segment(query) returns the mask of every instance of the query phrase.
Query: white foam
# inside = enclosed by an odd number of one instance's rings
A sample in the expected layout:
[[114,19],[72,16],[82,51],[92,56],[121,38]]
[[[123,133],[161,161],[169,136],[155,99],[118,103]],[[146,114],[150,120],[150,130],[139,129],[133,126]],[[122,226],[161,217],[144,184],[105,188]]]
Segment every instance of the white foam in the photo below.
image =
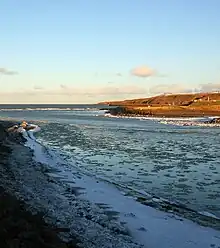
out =
[[200,213],[200,214],[205,216],[213,218],[218,219],[220,220],[220,218],[217,216],[213,214],[206,211],[202,211],[198,213]]
[[[62,166],[61,168],[59,164],[61,161],[57,160],[56,154],[52,154],[52,157],[46,157],[41,145],[31,138],[27,137],[27,141],[26,145],[34,149],[35,159],[52,167],[61,170],[57,175],[67,184],[72,185],[71,181],[74,182],[75,187],[84,188],[83,192],[79,197],[86,199],[93,203],[100,203],[107,204],[112,211],[119,212],[120,220],[127,226],[135,240],[139,241],[141,243],[146,247],[151,248],[201,248],[216,247],[220,246],[220,232],[210,228],[200,226],[197,224],[185,219],[181,219],[173,214],[165,213],[139,203],[132,198],[126,196],[114,186],[90,176],[81,173],[72,167],[73,168]],[[81,177],[76,177],[77,173]]]
[[165,121],[160,121],[161,124],[169,125],[180,126],[187,126],[204,127],[220,127],[220,124],[218,123],[214,124],[216,123],[206,123],[202,122],[190,121],[184,121],[178,120],[180,121],[174,120],[163,120]]
[[53,109],[53,107],[49,108],[39,108],[35,107],[37,108],[1,108],[0,111],[99,111],[99,109],[97,108],[58,108],[54,107]]
[[202,117],[158,117],[142,116],[126,116],[114,115],[107,113],[103,116],[111,118],[133,119],[146,120],[165,121],[197,121],[205,120],[208,118]]

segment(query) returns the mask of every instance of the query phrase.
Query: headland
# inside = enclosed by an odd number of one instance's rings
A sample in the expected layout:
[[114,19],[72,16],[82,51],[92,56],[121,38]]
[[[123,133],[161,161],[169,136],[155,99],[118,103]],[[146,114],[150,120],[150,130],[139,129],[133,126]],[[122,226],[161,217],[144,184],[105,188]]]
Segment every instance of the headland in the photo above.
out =
[[[147,98],[135,99],[119,101],[111,101],[101,102],[100,104],[108,105],[109,106],[108,110],[110,114],[118,116],[138,116],[161,117],[197,117],[216,116],[220,116],[220,93],[196,93],[194,94],[165,94]],[[112,108],[113,105],[116,108]]]

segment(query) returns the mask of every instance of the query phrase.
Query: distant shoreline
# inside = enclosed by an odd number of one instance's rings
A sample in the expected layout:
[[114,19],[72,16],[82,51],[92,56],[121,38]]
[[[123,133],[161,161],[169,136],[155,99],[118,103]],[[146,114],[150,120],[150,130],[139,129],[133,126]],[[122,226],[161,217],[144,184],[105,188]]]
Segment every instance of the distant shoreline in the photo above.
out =
[[187,117],[185,118],[194,117],[201,117],[220,116],[220,111],[204,109],[203,110],[194,108],[195,109],[183,108],[179,107],[179,108],[172,109],[172,107],[167,108],[161,107],[151,107],[149,108],[125,106],[117,106],[119,107],[111,108],[106,108],[107,112],[105,112],[115,116],[138,117],[151,117],[172,118]]
[[162,117],[201,117],[216,116],[220,116],[220,93],[199,93],[195,94],[165,94],[147,98],[118,101],[103,102],[99,103],[107,105],[108,112],[113,115],[120,116],[127,116]]

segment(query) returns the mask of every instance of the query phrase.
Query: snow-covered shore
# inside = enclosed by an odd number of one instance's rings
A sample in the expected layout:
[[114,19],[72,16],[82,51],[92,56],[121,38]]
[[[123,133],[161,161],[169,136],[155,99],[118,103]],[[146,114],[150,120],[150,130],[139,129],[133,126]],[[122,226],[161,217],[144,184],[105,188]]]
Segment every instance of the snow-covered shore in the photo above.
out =
[[[113,228],[118,228],[119,233],[127,232],[131,234],[135,241],[146,247],[150,247],[154,248],[159,247],[190,247],[198,247],[202,248],[220,245],[220,232],[210,228],[200,226],[193,222],[179,217],[172,213],[164,213],[148,206],[143,205],[136,201],[131,197],[125,196],[124,193],[112,185],[93,177],[73,168],[66,167],[62,160],[59,160],[56,154],[50,153],[50,155],[46,157],[46,153],[42,150],[42,146],[34,140],[28,139],[26,145],[30,147],[34,150],[35,159],[60,172],[52,173],[48,174],[54,178],[58,177],[59,181],[78,192],[78,199],[88,201],[91,208],[98,210],[97,216],[98,215],[102,216],[103,212],[99,210],[104,208],[104,213],[103,218],[106,213],[108,219],[111,215],[111,225],[109,225],[107,220],[101,220],[106,227]],[[83,207],[86,212],[87,210]]]
[[145,205],[141,204],[130,197],[125,195],[125,193],[108,183],[86,174],[76,168],[72,168],[65,166],[65,161],[58,157],[52,152],[47,150],[32,137],[27,137],[26,148],[21,144],[13,143],[9,166],[16,180],[12,181],[5,171],[0,172],[3,176],[2,181],[8,188],[16,192],[17,196],[25,200],[31,207],[32,211],[43,211],[48,222],[53,223],[70,228],[70,233],[65,235],[65,239],[73,235],[78,237],[84,247],[129,247],[170,248],[174,247],[187,248],[195,248],[220,247],[220,231],[201,226],[189,220],[180,217],[172,213],[166,213]]

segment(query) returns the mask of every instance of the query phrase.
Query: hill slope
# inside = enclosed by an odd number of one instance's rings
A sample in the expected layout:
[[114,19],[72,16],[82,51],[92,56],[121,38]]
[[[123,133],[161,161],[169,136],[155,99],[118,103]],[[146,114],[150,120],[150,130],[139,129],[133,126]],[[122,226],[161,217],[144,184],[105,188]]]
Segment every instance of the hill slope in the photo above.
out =
[[142,105],[153,106],[168,106],[172,105],[181,106],[188,106],[192,104],[199,103],[203,105],[203,104],[212,103],[220,104],[220,93],[197,93],[193,94],[165,94],[147,98],[135,99],[119,101],[110,101],[102,102],[102,104],[107,104],[111,106],[122,106],[128,105],[132,106],[133,105],[138,106]]
[[207,116],[220,116],[220,93],[198,93],[194,94],[174,94],[160,95],[152,97],[139,99],[126,100],[122,101],[102,102],[102,104],[106,104],[110,106],[120,106],[117,108],[109,110],[111,114],[116,115],[137,116],[152,116],[175,117],[184,117]]

